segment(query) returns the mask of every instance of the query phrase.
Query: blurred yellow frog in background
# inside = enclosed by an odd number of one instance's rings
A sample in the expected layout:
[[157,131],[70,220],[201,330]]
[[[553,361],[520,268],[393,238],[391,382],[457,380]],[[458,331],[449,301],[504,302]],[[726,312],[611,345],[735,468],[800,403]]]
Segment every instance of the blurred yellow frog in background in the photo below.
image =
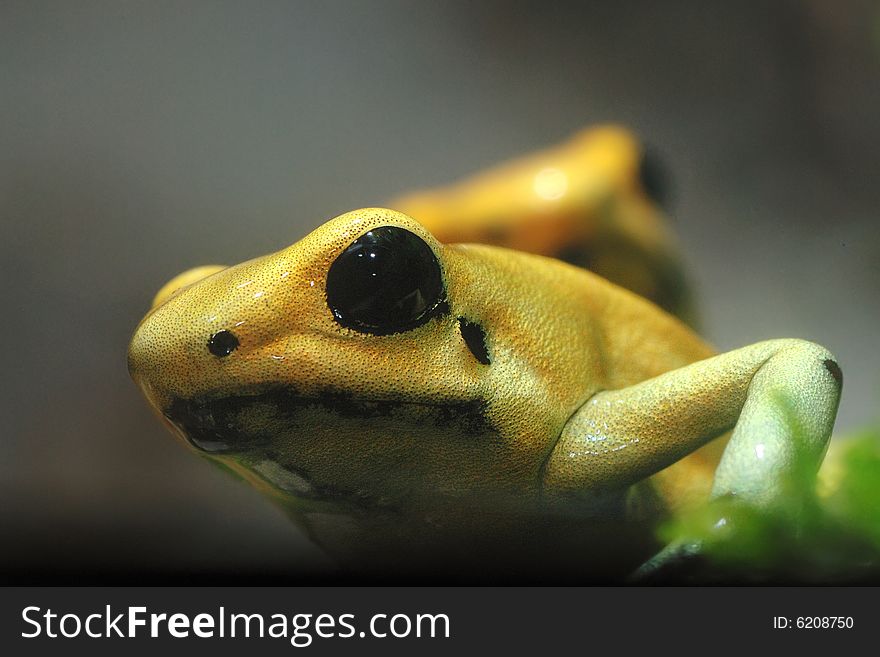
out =
[[656,153],[640,144],[629,130],[616,125],[604,125],[583,130],[562,144],[492,168],[448,187],[418,192],[389,201],[388,206],[414,217],[442,243],[484,243],[552,257],[586,268],[650,300],[693,325],[695,318],[690,292],[677,245],[663,208],[670,200],[670,177]]

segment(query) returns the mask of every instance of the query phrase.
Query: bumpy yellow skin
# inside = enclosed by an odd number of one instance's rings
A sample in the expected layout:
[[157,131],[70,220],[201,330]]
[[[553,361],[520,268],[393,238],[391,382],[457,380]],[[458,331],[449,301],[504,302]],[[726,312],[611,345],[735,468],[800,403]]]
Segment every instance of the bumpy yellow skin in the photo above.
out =
[[[287,249],[229,268],[211,267],[183,275],[165,287],[135,333],[129,352],[129,369],[150,402],[184,440],[233,469],[283,505],[317,542],[348,566],[390,574],[406,571],[535,575],[579,573],[612,577],[628,572],[653,553],[655,523],[677,507],[731,494],[755,505],[773,504],[786,470],[803,457],[819,463],[832,427],[840,390],[839,370],[828,351],[798,340],[773,340],[718,356],[683,323],[646,300],[590,272],[550,258],[485,245],[443,244],[410,216],[386,209],[363,209],[335,218]],[[425,240],[440,264],[449,310],[407,332],[373,336],[339,325],[328,306],[325,288],[328,269],[348,245],[371,229],[386,226],[402,227]],[[490,364],[480,363],[462,339],[459,317],[483,326]],[[211,335],[222,329],[234,332],[240,345],[221,359],[205,348]]]

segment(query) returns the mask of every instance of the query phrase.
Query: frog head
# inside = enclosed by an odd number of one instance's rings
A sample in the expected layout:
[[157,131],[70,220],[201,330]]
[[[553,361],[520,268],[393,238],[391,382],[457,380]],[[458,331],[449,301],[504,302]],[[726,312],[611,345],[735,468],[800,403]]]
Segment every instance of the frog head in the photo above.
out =
[[600,381],[599,361],[587,359],[576,367],[559,367],[560,344],[574,338],[566,334],[565,312],[550,312],[540,301],[558,303],[559,273],[532,290],[501,269],[518,265],[489,246],[443,245],[410,217],[387,209],[364,209],[335,218],[287,249],[228,268],[208,267],[189,271],[166,285],[136,331],[129,350],[129,369],[151,404],[191,448],[232,468],[269,494],[333,505],[405,509],[448,508],[457,504],[497,505],[535,495],[540,487],[541,467],[566,419]]

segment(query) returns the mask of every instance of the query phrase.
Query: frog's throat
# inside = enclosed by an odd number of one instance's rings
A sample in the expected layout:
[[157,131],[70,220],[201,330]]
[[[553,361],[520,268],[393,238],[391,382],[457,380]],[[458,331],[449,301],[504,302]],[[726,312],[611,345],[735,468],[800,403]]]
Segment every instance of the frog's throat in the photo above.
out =
[[174,398],[163,410],[164,416],[180,430],[190,444],[199,451],[213,453],[234,453],[269,444],[278,430],[301,425],[298,420],[304,411],[317,408],[337,417],[353,420],[368,420],[376,418],[387,418],[400,411],[417,411],[424,420],[445,427],[453,425],[459,428],[463,435],[477,435],[496,432],[488,416],[486,399],[478,398],[465,400],[455,399],[439,402],[413,400],[369,399],[356,398],[352,394],[329,388],[317,394],[303,395],[291,386],[272,384],[239,390],[233,393],[217,392],[189,398]]

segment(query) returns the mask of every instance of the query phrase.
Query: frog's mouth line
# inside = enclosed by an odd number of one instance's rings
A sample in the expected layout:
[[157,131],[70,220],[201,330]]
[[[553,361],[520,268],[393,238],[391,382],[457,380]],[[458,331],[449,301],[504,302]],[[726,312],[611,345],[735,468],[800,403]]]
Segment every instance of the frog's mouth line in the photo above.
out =
[[[443,403],[403,400],[374,400],[358,399],[349,393],[328,389],[316,395],[301,395],[292,387],[274,384],[252,388],[233,394],[212,393],[188,399],[176,397],[163,411],[164,416],[182,431],[192,446],[201,451],[212,453],[226,453],[243,451],[269,444],[280,427],[302,426],[299,420],[305,410],[317,408],[344,419],[366,420],[391,417],[401,410],[415,410],[428,421],[444,427],[455,426],[463,436],[497,433],[486,413],[487,403],[485,399],[453,400]],[[264,412],[264,422],[257,419],[261,408]]]

